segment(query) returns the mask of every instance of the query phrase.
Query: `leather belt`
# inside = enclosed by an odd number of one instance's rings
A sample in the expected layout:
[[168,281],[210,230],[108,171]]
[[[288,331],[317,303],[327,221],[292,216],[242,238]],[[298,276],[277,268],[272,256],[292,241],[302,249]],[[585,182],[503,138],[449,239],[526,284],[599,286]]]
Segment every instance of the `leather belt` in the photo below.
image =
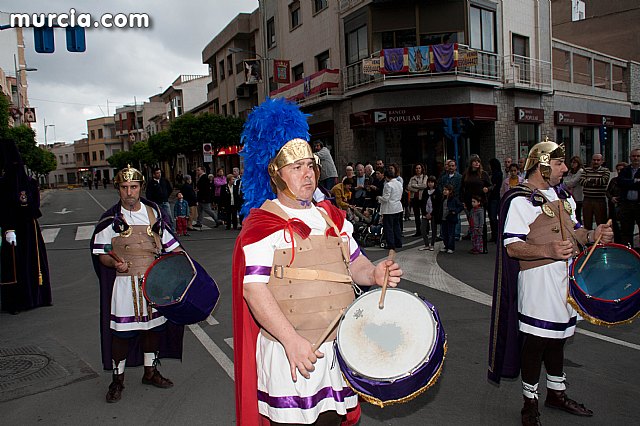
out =
[[352,283],[352,279],[349,275],[341,274],[323,270],[318,270],[302,268],[293,268],[280,265],[274,265],[272,269],[272,274],[275,278],[282,279],[287,278],[303,280],[319,280],[324,281],[345,283],[351,285]]

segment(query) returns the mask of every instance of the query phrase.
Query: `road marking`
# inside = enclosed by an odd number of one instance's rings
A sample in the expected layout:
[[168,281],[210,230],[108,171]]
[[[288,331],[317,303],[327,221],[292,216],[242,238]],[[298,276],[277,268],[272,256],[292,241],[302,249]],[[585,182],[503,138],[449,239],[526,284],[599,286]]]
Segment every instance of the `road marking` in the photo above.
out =
[[640,345],[635,344],[617,339],[607,336],[602,335],[585,329],[576,328],[576,332],[582,334],[598,339],[626,347],[637,350],[640,350]]
[[45,243],[50,243],[54,242],[57,236],[60,231],[60,228],[54,228],[52,229],[42,229],[41,232]]
[[90,192],[86,191],[83,191],[87,194],[105,211],[108,209],[102,205]]
[[53,213],[65,215],[66,214],[74,212],[71,210],[67,210],[67,208],[66,207],[61,210],[62,211],[57,212],[53,212]]
[[210,315],[206,318],[206,322],[210,325],[215,326],[213,325],[218,325],[219,323],[213,316]]
[[83,225],[92,224],[96,225],[97,221],[89,221],[87,222],[82,222],[68,223],[48,224],[40,224],[41,229],[42,228],[51,227],[68,226],[72,226]]
[[234,341],[233,337],[230,337],[223,340],[233,349],[234,347]]
[[86,240],[90,239],[92,235],[95,228],[95,226],[89,225],[87,226],[78,226],[76,233],[75,239],[76,241],[81,240]]
[[233,363],[219,347],[215,343],[200,326],[195,324],[187,326],[204,347],[223,369],[232,380],[235,381],[234,374],[234,367]]

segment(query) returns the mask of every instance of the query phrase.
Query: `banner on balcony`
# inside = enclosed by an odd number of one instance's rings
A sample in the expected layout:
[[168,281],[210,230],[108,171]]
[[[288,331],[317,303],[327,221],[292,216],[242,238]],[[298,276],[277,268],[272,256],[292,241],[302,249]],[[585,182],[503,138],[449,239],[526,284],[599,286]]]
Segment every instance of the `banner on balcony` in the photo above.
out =
[[478,52],[474,50],[462,50],[464,51],[459,51],[458,68],[471,67],[478,65]]
[[377,58],[369,58],[363,59],[362,66],[362,73],[366,75],[373,75],[380,74],[381,65],[381,61],[379,57]]
[[409,73],[422,73],[429,72],[430,68],[430,63],[429,46],[418,46],[414,47],[408,47],[409,65]]
[[382,74],[401,73],[406,73],[409,69],[409,57],[407,48],[395,48],[391,49],[383,49],[380,54],[381,62],[381,67],[380,71]]
[[275,59],[274,62],[274,82],[277,83],[290,84],[290,60],[283,60]]
[[430,46],[430,63],[431,71],[438,72],[444,72],[452,70],[458,66],[458,43],[452,44],[439,44]]
[[325,90],[339,87],[340,79],[340,71],[337,69],[324,69],[309,76],[282,87],[275,91],[270,92],[270,97],[282,97],[288,100],[300,100],[310,96],[316,95]]

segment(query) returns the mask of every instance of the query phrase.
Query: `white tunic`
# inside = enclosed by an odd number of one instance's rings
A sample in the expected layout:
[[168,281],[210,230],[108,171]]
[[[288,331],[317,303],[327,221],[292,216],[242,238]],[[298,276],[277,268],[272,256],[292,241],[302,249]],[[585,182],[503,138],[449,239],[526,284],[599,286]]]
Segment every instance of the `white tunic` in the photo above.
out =
[[[568,287],[568,275],[573,259],[569,259],[568,267],[565,261],[558,261],[542,266],[520,271],[518,277],[518,299],[519,327],[520,331],[541,337],[556,338],[566,338],[574,335],[577,318],[577,313],[567,301]],[[527,197],[522,196],[512,200],[505,220],[504,231],[506,237],[504,243],[505,247],[515,242],[526,241],[526,236],[530,230],[529,226],[540,214],[544,214],[541,207],[533,206]],[[538,190],[551,202],[558,200],[556,192],[551,188],[547,190]],[[575,203],[573,199],[568,198],[573,210],[575,213]],[[577,221],[573,212],[571,218],[574,223]]]
[[[150,320],[146,301],[142,295],[138,277],[133,277],[134,285],[130,276],[116,276],[111,299],[111,307],[110,328],[117,331],[146,330],[159,326],[166,322],[166,318],[158,314],[156,310],[152,309],[154,319]],[[131,212],[121,208],[121,213],[129,225],[149,225],[146,207],[143,205],[137,212]],[[112,244],[112,238],[119,236],[111,226],[107,227],[97,234],[95,238],[96,247],[102,247],[108,244]],[[169,232],[164,232],[162,238],[162,244],[164,251],[173,251],[179,244]],[[103,248],[96,248],[92,251],[94,255],[108,254]],[[135,316],[134,297],[136,301],[143,308],[138,313],[138,317]]]
[[[341,415],[346,414],[347,410],[356,406],[358,397],[347,385],[343,378],[333,350],[333,342],[326,342],[318,349],[326,355],[315,363],[315,369],[307,380],[297,371],[297,382],[292,381],[287,357],[282,344],[265,338],[259,333],[257,338],[256,359],[258,378],[258,404],[260,413],[275,422],[309,424],[315,422],[319,414],[328,411],[336,411]],[[278,231],[261,240],[243,248],[247,267],[243,283],[250,285],[257,283],[268,283],[275,249],[291,249],[292,240],[288,232]],[[324,235],[326,223],[317,208],[305,209],[293,209],[282,206],[278,201],[274,200],[291,218],[297,217],[311,227],[311,235]],[[352,224],[345,220],[343,227],[340,231],[346,234],[344,238],[348,241],[351,262],[360,254],[360,249],[351,236],[353,229]]]

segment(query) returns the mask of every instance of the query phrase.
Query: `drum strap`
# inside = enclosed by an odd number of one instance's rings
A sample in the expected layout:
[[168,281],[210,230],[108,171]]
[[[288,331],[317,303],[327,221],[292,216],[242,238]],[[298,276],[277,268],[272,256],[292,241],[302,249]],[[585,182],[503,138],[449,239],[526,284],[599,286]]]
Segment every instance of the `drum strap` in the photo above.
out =
[[352,284],[352,279],[349,275],[341,274],[323,270],[315,270],[303,268],[298,268],[286,267],[282,265],[274,265],[272,269],[272,275],[278,279],[286,278],[304,280],[318,280],[344,283],[350,285]]

